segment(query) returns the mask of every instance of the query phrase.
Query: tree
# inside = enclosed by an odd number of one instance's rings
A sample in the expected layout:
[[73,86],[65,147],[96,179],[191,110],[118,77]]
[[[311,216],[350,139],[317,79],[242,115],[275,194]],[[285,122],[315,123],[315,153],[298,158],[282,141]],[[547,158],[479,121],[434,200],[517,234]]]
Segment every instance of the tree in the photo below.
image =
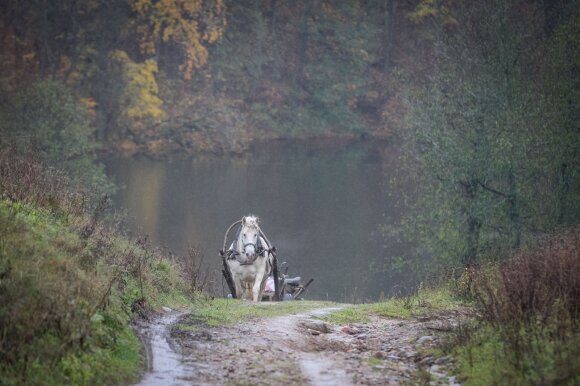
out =
[[125,85],[122,93],[120,97],[120,119],[123,124],[135,134],[140,131],[144,131],[147,127],[157,123],[167,116],[162,107],[163,102],[158,96],[158,87],[155,76],[158,70],[156,62],[151,59],[147,60],[142,63],[134,63],[124,51],[118,50],[112,53],[112,59],[116,61],[120,67],[121,77],[124,81]]
[[573,224],[580,218],[580,129],[580,80],[578,73],[580,66],[580,33],[577,27],[580,22],[580,2],[562,2],[560,9],[551,3],[550,12],[546,12],[546,26],[549,31],[546,54],[547,61],[546,66],[545,81],[551,109],[555,112],[551,128],[551,135],[554,142],[553,146],[559,150],[553,155],[558,171],[554,183],[558,200],[558,223]]
[[417,177],[418,190],[413,219],[407,219],[417,238],[439,262],[468,265],[475,263],[486,257],[496,258],[557,224],[555,192],[552,182],[557,170],[553,157],[558,151],[552,128],[554,117],[542,79],[543,64],[536,52],[545,46],[539,9],[528,2],[516,0],[492,0],[475,4],[457,3],[441,12],[438,8],[431,9],[428,17],[434,18],[435,66],[429,83],[409,93],[409,108],[411,112],[408,131],[404,133]]
[[208,52],[204,43],[210,44],[218,41],[222,37],[224,22],[223,15],[225,8],[222,0],[214,0],[210,1],[198,0],[191,1],[169,0],[156,1],[150,0],[131,0],[130,3],[137,16],[132,22],[133,27],[140,35],[140,49],[144,54],[158,57],[160,53],[162,44],[172,43],[180,48],[183,52],[183,60],[179,67],[180,72],[185,80],[192,80],[192,71],[205,65],[208,59]]
[[110,193],[113,189],[112,183],[107,179],[102,165],[97,162],[93,137],[93,132],[87,110],[74,95],[71,89],[56,81],[41,81],[22,88],[0,109],[0,134],[5,141],[22,146],[34,146],[39,152],[41,157],[52,166],[65,170],[78,182],[87,188],[100,193]]

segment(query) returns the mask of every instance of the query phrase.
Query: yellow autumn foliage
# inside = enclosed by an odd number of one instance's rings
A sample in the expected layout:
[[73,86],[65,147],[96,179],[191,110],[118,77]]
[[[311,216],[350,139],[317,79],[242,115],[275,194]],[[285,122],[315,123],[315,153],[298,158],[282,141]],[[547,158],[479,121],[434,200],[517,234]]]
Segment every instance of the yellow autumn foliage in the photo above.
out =
[[457,20],[452,15],[450,6],[455,0],[440,1],[442,0],[421,0],[414,10],[408,15],[411,20],[415,22],[420,22],[430,17],[439,18],[442,22],[444,24],[452,25],[457,24]]
[[125,83],[123,94],[120,100],[121,104],[121,118],[132,130],[142,130],[150,124],[158,122],[166,117],[166,113],[163,109],[163,102],[158,95],[159,90],[155,76],[158,70],[157,64],[152,58],[141,63],[137,63],[130,59],[126,52],[120,50],[116,50],[111,54],[111,58],[120,65],[123,79]]
[[[207,63],[208,52],[203,43],[214,43],[221,38],[223,31],[223,19],[224,7],[223,0],[206,1],[202,0],[130,0],[130,5],[137,15],[135,22],[135,27],[140,37],[140,50],[146,54],[155,54],[157,49],[156,43],[159,39],[164,42],[173,42],[182,47],[185,53],[185,62],[180,65],[180,70],[185,80],[190,80],[194,69],[199,68]],[[198,20],[203,15],[203,32]]]
[[90,97],[85,97],[83,98],[79,98],[79,102],[87,111],[90,120],[93,121],[96,119],[96,109],[98,105],[94,98]]

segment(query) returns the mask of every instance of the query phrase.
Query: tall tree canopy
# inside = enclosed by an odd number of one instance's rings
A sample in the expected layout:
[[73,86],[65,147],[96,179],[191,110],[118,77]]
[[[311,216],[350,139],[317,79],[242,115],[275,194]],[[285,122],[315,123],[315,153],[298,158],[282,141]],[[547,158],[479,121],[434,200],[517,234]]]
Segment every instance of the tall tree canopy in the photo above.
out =
[[[518,0],[490,0],[476,4],[460,2],[421,2],[413,16],[433,34],[432,69],[427,82],[408,88],[409,125],[403,135],[408,150],[407,155],[417,190],[415,212],[405,220],[413,237],[439,262],[470,265],[487,258],[496,258],[564,222],[577,222],[580,218],[578,200],[580,191],[578,154],[580,139],[578,122],[570,109],[579,99],[571,95],[572,89],[578,90],[574,73],[578,68],[578,58],[568,50],[577,45],[578,33],[568,29],[577,22],[578,6],[569,9],[572,14],[548,35],[545,29],[546,11],[542,4]],[[560,34],[560,28],[570,33],[565,37]],[[554,66],[562,69],[567,68],[556,75]]]

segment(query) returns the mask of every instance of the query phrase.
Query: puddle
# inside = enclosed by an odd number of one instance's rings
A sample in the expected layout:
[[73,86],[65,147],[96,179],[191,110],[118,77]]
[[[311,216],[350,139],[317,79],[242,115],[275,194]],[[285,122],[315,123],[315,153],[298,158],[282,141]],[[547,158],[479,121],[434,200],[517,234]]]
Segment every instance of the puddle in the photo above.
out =
[[185,313],[181,312],[171,312],[161,317],[151,324],[142,333],[146,342],[146,347],[148,367],[148,371],[140,382],[135,385],[140,386],[153,386],[184,385],[188,384],[187,379],[188,371],[191,371],[182,360],[182,356],[175,352],[170,336],[170,326],[176,322]]
[[351,378],[344,369],[338,368],[336,362],[329,358],[317,353],[303,353],[299,362],[302,372],[310,381],[313,386],[334,386],[336,385],[347,386],[353,385]]

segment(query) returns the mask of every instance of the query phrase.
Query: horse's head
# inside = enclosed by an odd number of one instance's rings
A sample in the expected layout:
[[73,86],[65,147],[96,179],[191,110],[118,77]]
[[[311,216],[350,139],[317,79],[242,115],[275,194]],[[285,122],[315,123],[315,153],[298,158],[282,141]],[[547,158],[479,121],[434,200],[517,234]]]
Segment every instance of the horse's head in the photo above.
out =
[[258,223],[258,218],[254,216],[250,215],[242,218],[242,228],[240,232],[239,241],[242,247],[241,254],[242,259],[246,262],[252,262],[255,258],[256,254],[258,250],[258,245],[260,234],[260,229]]

